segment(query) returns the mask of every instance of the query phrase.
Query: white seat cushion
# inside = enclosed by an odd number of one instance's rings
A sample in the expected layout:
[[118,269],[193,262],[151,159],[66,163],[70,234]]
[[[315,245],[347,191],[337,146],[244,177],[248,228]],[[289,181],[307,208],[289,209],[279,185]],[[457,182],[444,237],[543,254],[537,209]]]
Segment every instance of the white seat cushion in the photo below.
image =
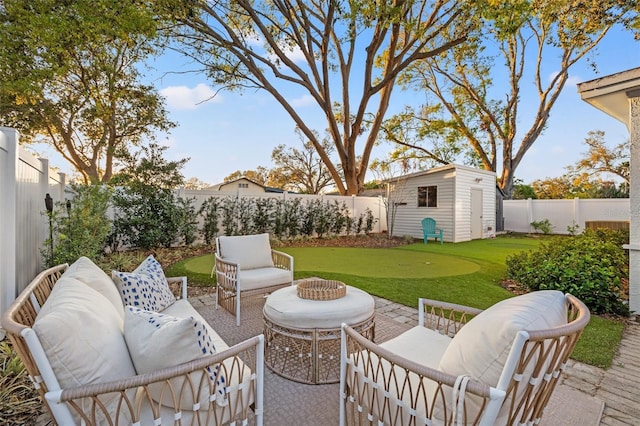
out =
[[218,237],[220,252],[217,254],[224,259],[239,264],[240,270],[247,270],[261,268],[273,267],[274,265],[271,254],[271,249],[268,232],[263,234],[240,236],[222,236]]
[[111,278],[93,262],[88,258],[83,256],[69,266],[69,268],[65,271],[64,276],[76,279],[86,284],[107,298],[114,306],[123,320],[124,316],[124,306],[117,287]]
[[240,291],[253,290],[272,286],[282,284],[292,283],[292,276],[290,271],[274,267],[264,267],[266,268],[243,270],[238,271],[238,275],[240,284]]
[[[437,383],[424,378],[421,385],[417,375],[411,374],[408,379],[413,393],[405,389],[408,371],[396,365],[392,367],[388,360],[382,360],[373,352],[368,360],[366,352],[362,352],[359,365],[355,372],[359,390],[367,389],[364,400],[367,405],[365,410],[389,422],[395,411],[404,411],[404,423],[394,420],[392,424],[410,424],[411,418],[410,409],[412,402],[416,403],[416,411],[411,413],[417,417],[417,424],[422,424],[421,421],[428,416],[422,399],[417,393],[424,396],[430,406],[438,388]],[[444,352],[452,339],[433,330],[420,326],[415,326],[396,337],[380,344],[379,346],[392,352],[397,355],[421,365],[436,369]],[[379,390],[374,396],[373,387],[369,382],[373,378],[380,388],[391,390],[389,395]],[[405,391],[399,401],[395,392],[399,389]],[[369,377],[365,378],[365,368],[364,364],[368,364]],[[441,407],[441,400],[437,399],[437,408]],[[433,424],[442,424],[434,419]]]
[[354,325],[367,319],[373,315],[375,306],[375,301],[369,294],[359,289],[349,286],[345,296],[334,300],[310,300],[297,297],[297,286],[290,286],[276,291],[269,295],[265,303],[263,310],[265,316],[279,325],[292,328],[303,329],[323,328],[322,329],[340,328],[342,323]]
[[409,360],[432,368],[437,369],[443,355],[452,340],[453,339],[436,331],[420,326],[415,326],[396,337],[378,345]]

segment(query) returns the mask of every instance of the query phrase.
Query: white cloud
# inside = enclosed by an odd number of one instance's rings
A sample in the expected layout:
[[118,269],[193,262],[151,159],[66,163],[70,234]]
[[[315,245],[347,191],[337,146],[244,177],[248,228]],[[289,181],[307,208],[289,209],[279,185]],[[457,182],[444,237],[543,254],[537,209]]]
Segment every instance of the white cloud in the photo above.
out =
[[302,51],[299,47],[295,46],[289,49],[284,48],[285,55],[291,60],[296,63],[302,63],[306,62],[306,59]]
[[165,88],[160,91],[160,94],[166,98],[167,104],[170,109],[183,110],[192,110],[197,108],[206,102],[222,102],[222,96],[215,93],[208,85],[201,83],[192,88],[185,86],[172,86]]
[[[566,82],[565,86],[576,86],[580,83],[584,81],[581,77],[577,76],[569,76]],[[558,72],[552,72],[549,77],[549,81],[550,81],[554,78],[560,73]]]
[[551,152],[554,154],[561,154],[565,152],[565,151],[564,147],[556,145],[551,148]]
[[311,105],[315,102],[312,96],[307,94],[302,96],[298,98],[292,99],[290,102],[292,106],[297,107],[302,107]]

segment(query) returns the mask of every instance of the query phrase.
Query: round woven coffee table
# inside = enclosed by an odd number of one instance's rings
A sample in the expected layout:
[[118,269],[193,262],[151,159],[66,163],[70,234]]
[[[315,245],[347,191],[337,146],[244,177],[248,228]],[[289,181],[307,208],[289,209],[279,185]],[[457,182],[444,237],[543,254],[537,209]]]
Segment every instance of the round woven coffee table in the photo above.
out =
[[301,291],[302,297],[298,297],[298,287],[294,285],[276,291],[269,295],[263,309],[265,342],[265,364],[273,371],[282,377],[302,383],[315,384],[339,382],[341,324],[346,323],[366,337],[373,340],[375,324],[374,320],[375,304],[374,300],[368,293],[350,286],[345,286],[344,296],[338,296],[340,289],[318,300],[304,298],[305,294]]

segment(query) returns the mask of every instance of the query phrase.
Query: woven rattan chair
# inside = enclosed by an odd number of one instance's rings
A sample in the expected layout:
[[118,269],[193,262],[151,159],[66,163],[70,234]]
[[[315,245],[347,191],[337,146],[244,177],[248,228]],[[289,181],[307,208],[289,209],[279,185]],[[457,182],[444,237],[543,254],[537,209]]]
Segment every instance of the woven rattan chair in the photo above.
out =
[[[537,424],[540,419],[577,340],[590,318],[589,311],[583,303],[571,295],[565,295],[566,307],[563,312],[568,319],[561,325],[547,329],[519,330],[506,351],[507,357],[499,372],[499,379],[494,383],[487,383],[462,372],[451,374],[448,360],[455,336],[472,322],[471,318],[483,312],[473,308],[424,299],[419,300],[420,318],[418,326],[387,342],[378,345],[361,336],[348,326],[343,325],[342,344],[340,425],[390,425],[457,424],[504,425]],[[465,355],[466,362],[473,363],[474,357],[481,357],[484,349],[475,343]],[[488,334],[501,332],[494,328]]]
[[216,238],[216,244],[215,263],[211,275],[215,273],[217,286],[216,295],[216,307],[221,306],[236,316],[236,324],[240,326],[240,317],[241,297],[272,292],[276,290],[293,284],[293,257],[285,253],[271,249],[269,241],[269,235],[265,234],[238,236],[223,236]]

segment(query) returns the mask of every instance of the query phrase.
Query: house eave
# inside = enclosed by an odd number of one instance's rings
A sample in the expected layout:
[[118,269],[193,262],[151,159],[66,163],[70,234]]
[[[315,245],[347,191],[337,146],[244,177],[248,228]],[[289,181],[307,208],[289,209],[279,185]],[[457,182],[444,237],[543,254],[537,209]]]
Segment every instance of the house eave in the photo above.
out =
[[629,128],[630,121],[629,112],[629,98],[636,97],[640,97],[640,67],[610,75],[578,84],[578,92],[583,100],[614,118],[620,121]]

